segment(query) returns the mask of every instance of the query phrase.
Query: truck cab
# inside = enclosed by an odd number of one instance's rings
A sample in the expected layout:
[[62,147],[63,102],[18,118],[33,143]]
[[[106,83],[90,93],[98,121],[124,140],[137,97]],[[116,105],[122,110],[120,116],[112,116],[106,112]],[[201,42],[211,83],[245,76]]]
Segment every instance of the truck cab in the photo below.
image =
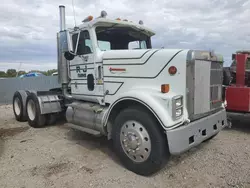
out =
[[143,175],[149,175],[161,169],[168,160],[170,155],[178,155],[203,142],[216,136],[227,124],[225,108],[222,98],[222,90],[223,70],[221,57],[209,51],[186,49],[153,49],[151,45],[151,38],[155,33],[150,29],[144,26],[142,21],[136,23],[120,19],[113,20],[107,18],[107,13],[103,10],[100,16],[94,19],[91,15],[84,19],[82,24],[70,29],[66,29],[65,18],[65,7],[60,5],[60,30],[57,34],[58,54],[58,80],[61,85],[60,89],[53,89],[47,92],[31,91],[17,91],[13,98],[13,110],[17,120],[27,120],[31,127],[42,127],[52,121],[57,114],[65,116],[69,126],[94,135],[104,135],[113,142],[116,153],[124,166],[135,173]]
[[94,20],[92,16],[90,16],[85,19],[83,24],[77,29],[70,31],[70,36],[72,40],[73,51],[76,55],[69,57],[69,69],[71,80],[71,86],[72,96],[76,98],[96,102],[102,105],[111,102],[110,98],[118,89],[121,85],[123,83],[118,81],[110,82],[108,77],[110,73],[113,76],[122,75],[126,77],[128,72],[119,65],[125,64],[121,62],[134,59],[140,60],[140,56],[150,54],[146,54],[152,48],[151,43],[151,37],[155,33],[142,25],[136,24],[132,22],[121,20],[119,19],[113,20],[101,17]]

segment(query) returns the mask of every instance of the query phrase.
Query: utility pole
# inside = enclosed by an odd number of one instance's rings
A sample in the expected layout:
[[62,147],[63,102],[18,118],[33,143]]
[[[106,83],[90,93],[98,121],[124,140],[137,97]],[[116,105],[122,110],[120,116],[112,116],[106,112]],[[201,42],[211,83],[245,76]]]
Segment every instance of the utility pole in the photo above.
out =
[[19,67],[16,74],[16,77],[18,77],[18,73],[21,67],[22,62],[20,62]]

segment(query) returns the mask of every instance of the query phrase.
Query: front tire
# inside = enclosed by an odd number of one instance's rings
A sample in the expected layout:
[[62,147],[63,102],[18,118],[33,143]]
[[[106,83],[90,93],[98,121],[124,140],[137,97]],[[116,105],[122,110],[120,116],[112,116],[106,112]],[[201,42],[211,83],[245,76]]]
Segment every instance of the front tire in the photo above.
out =
[[39,106],[39,102],[37,97],[34,93],[30,93],[27,98],[26,105],[27,114],[28,120],[29,125],[34,128],[40,128],[44,127],[46,123],[46,119],[45,115],[41,114],[40,108]]
[[136,107],[128,108],[121,111],[115,120],[112,130],[112,136],[114,147],[121,162],[127,169],[136,173],[137,174],[147,176],[152,174],[160,170],[166,162],[170,156],[166,136],[160,128],[158,123],[151,113],[148,112],[142,108]]

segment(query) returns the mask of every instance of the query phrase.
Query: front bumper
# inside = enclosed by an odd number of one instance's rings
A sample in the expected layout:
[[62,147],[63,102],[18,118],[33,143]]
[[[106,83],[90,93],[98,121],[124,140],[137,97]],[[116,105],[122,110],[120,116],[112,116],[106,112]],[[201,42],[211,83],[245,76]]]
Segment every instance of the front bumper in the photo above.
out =
[[217,134],[219,131],[227,125],[227,118],[225,109],[222,110],[214,114],[210,115],[206,117],[190,123],[188,125],[184,125],[175,129],[166,132],[167,136],[170,154],[176,155],[186,151],[193,147],[198,145],[204,141],[212,136]]

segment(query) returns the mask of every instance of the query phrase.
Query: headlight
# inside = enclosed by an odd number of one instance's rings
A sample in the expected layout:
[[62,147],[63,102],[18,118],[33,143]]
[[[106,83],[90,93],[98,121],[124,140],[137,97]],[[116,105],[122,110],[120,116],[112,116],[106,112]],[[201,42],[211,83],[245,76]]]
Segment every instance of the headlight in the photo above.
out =
[[181,98],[175,99],[175,105],[177,109],[179,107],[182,106],[182,96]]
[[176,117],[180,117],[182,114],[182,108],[178,108],[180,109],[176,109],[175,115]]
[[179,118],[183,115],[183,96],[175,96],[174,98],[173,96],[172,103],[172,116],[174,120],[175,120]]

